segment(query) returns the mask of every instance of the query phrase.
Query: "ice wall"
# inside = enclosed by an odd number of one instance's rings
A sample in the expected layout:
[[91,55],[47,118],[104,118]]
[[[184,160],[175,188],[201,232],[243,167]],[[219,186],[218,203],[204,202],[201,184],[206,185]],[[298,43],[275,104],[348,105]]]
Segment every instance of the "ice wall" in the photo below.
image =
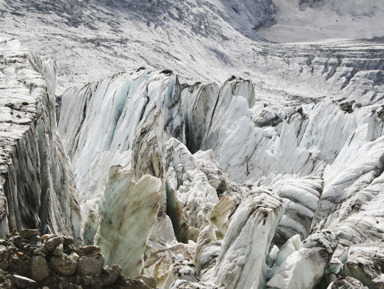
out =
[[0,93],[1,109],[1,176],[0,201],[1,210],[0,225],[0,235],[4,236],[14,229],[19,230],[23,228],[40,228],[41,233],[51,232],[69,235],[80,238],[80,210],[77,198],[77,192],[70,166],[57,131],[55,113],[55,85],[56,77],[55,66],[53,62],[40,59],[22,47],[19,41],[12,39],[0,39],[0,77],[1,89]]

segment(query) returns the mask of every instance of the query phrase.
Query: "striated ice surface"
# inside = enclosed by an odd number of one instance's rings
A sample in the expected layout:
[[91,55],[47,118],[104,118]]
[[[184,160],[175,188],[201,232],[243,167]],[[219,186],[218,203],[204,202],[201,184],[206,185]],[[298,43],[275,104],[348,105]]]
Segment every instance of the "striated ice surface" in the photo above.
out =
[[[359,282],[372,289],[380,283],[381,274],[358,271],[353,265],[357,257],[361,264],[372,264],[370,253],[358,255],[351,249],[357,246],[378,250],[377,244],[384,236],[381,191],[383,187],[383,108],[380,104],[358,105],[353,102],[338,103],[330,99],[290,106],[268,103],[256,99],[257,90],[251,81],[233,77],[220,86],[212,84],[181,85],[177,77],[169,71],[155,72],[141,70],[122,74],[80,87],[72,87],[62,94],[59,129],[72,164],[79,191],[84,240],[98,244],[106,251],[106,260],[121,263],[127,275],[146,274],[155,276],[160,288],[319,288]],[[352,278],[341,282],[340,273]]]
[[15,39],[0,39],[0,139],[1,145],[0,168],[0,237],[4,237],[12,231],[27,228],[39,228],[42,233],[51,232],[57,234],[73,235],[79,241],[81,237],[81,231],[80,210],[77,198],[77,193],[72,171],[57,130],[55,112],[55,97],[56,75],[54,62],[47,60],[43,60],[22,47],[21,43]]
[[[176,1],[32,0],[27,2],[0,1],[0,34],[9,38],[0,40],[0,236],[20,228],[39,227],[42,233],[51,232],[74,236],[85,243],[100,246],[107,264],[119,263],[127,276],[148,275],[156,278],[158,288],[371,288],[383,288],[384,188],[384,102],[382,26],[383,6],[379,1],[306,1],[247,1],[201,0]],[[40,58],[22,48],[19,42],[8,37],[17,33],[33,50],[55,58],[59,62],[57,83],[55,62]]]

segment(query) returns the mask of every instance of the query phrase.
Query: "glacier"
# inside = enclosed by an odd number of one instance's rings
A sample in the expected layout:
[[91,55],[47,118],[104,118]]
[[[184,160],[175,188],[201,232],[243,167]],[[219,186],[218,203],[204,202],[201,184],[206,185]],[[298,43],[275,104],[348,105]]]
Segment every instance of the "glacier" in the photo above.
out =
[[[118,263],[126,276],[134,278],[155,278],[157,288],[292,288],[384,288],[383,242],[384,238],[384,94],[382,28],[383,4],[368,0],[364,8],[355,1],[240,1],[120,1],[86,0],[60,1],[32,0],[27,4],[0,0],[0,141],[0,239],[26,228],[38,228],[41,234],[50,233],[71,237],[95,251],[99,247],[108,266]],[[11,31],[20,36],[32,52],[11,36]],[[317,27],[308,23],[313,18],[317,18]]]
[[[125,273],[132,276],[141,272],[155,276],[162,288],[214,288],[309,288],[336,283],[342,274],[359,280],[370,288],[377,288],[381,282],[381,273],[372,279],[355,269],[351,251],[356,245],[367,246],[383,239],[381,196],[383,173],[383,106],[379,104],[359,105],[354,102],[341,103],[330,99],[299,105],[269,105],[255,98],[257,88],[250,81],[233,77],[220,86],[213,84],[182,85],[176,76],[170,71],[153,72],[141,69],[130,73],[120,74],[94,83],[68,89],[62,96],[58,128],[74,169],[74,176],[79,186],[79,197],[82,214],[84,239],[99,245],[111,261],[124,263],[124,258],[138,260],[136,269],[127,264]],[[145,178],[147,185],[135,193],[133,188]],[[108,255],[116,249],[125,257]],[[136,212],[126,215],[137,201]],[[142,247],[140,255],[138,249],[131,253],[129,248]],[[143,222],[138,221],[141,210],[148,213],[142,213]],[[134,239],[129,234],[139,229]],[[369,264],[369,258],[361,258],[362,262]]]

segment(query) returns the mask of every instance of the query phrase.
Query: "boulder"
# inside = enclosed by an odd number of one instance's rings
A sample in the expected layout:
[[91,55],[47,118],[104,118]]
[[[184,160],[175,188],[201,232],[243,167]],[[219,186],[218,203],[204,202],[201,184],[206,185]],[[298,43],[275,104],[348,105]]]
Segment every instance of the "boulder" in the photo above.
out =
[[102,281],[98,278],[94,278],[93,276],[82,276],[81,278],[81,282],[82,286],[86,287],[87,288],[97,289],[101,289],[103,285]]
[[98,277],[100,276],[103,269],[104,263],[104,258],[102,254],[95,254],[97,255],[87,256],[81,256],[78,262],[78,274],[81,275],[85,276],[86,275]]
[[62,237],[64,238],[64,245],[71,245],[75,244],[74,238],[67,236]]
[[57,246],[64,243],[64,239],[63,238],[58,236],[59,237],[54,237],[47,240],[45,244],[46,248],[51,252],[55,250]]
[[104,287],[105,286],[109,286],[115,284],[118,279],[119,278],[122,271],[122,268],[118,265],[113,265],[112,267],[106,266],[103,269],[101,275],[101,279]]
[[20,236],[25,239],[28,239],[34,236],[37,236],[39,232],[39,230],[37,229],[24,229],[20,231]]
[[64,248],[63,244],[59,244],[55,249],[53,252],[53,255],[57,256],[61,256],[63,254]]
[[100,251],[100,247],[92,245],[87,245],[89,246],[83,246],[77,249],[76,252],[80,257],[83,256],[85,256],[91,254],[99,254],[101,250]]
[[25,243],[23,239],[20,235],[17,235],[13,236],[13,237],[9,239],[17,248],[21,249],[26,245],[26,241]]
[[40,256],[35,256],[32,258],[31,265],[31,275],[33,279],[37,281],[41,281],[45,279],[49,276],[49,269],[46,261],[44,257]]
[[135,280],[140,280],[144,282],[148,287],[156,289],[157,287],[157,283],[156,278],[155,278],[151,276],[141,275],[133,278]]
[[58,273],[66,276],[70,276],[74,274],[76,272],[77,266],[77,261],[72,258],[73,257],[66,255],[68,254],[63,253],[62,256],[53,256],[51,259],[51,264],[54,271]]

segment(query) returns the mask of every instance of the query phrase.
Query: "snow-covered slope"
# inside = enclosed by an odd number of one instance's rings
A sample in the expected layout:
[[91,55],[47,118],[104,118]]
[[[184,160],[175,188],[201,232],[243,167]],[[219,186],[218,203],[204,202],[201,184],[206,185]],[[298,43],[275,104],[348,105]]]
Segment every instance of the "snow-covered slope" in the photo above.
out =
[[[164,0],[148,1],[106,1],[100,0],[82,1],[78,0],[66,1],[37,0],[16,2],[2,0],[0,3],[1,27],[0,33],[9,36],[18,35],[36,53],[52,57],[60,63],[58,68],[59,78],[59,89],[66,88],[69,84],[89,81],[108,76],[114,73],[143,66],[161,69],[174,69],[187,78],[223,80],[230,76],[230,73],[242,74],[250,56],[252,39],[262,39],[252,28],[260,21],[269,18],[269,1],[237,1],[229,5],[228,1],[199,1],[195,0],[181,1]],[[237,7],[239,14],[235,13],[231,6]],[[257,19],[251,18],[254,14],[258,15]],[[244,13],[248,15],[244,21]]]
[[[292,102],[301,98],[331,96],[336,99],[347,98],[364,101],[372,97],[376,100],[383,96],[382,80],[382,45],[379,38],[372,42],[363,40],[374,36],[383,37],[384,30],[382,18],[383,1],[364,1],[363,7],[360,1],[345,1],[325,0],[299,4],[297,0],[282,1],[250,0],[246,1],[202,0],[175,1],[171,0],[135,1],[120,0],[116,1],[89,0],[55,1],[48,0],[10,1],[0,0],[0,35],[20,37],[33,52],[52,58],[58,62],[58,90],[60,94],[68,86],[100,79],[121,71],[134,70],[142,66],[159,70],[171,69],[178,74],[182,82],[211,81],[223,82],[232,75],[250,79],[257,85],[256,94],[258,99]],[[355,18],[357,24],[353,26],[342,17],[336,19],[341,26],[329,25],[326,36],[317,37],[313,30],[319,25],[330,20],[330,15],[358,14]],[[327,43],[278,45],[262,41],[263,39],[280,42],[310,41],[327,40]],[[299,29],[290,40],[290,34],[284,30],[286,18],[293,22],[287,26]],[[314,15],[322,19],[321,23],[313,22]],[[341,38],[350,38],[349,42],[336,42]],[[305,27],[310,27],[307,33],[301,32]],[[361,94],[369,94],[361,100]],[[253,28],[265,27],[258,31]],[[348,35],[351,30],[355,35]]]
[[350,0],[346,1],[340,0],[273,0],[275,11],[274,26],[263,27],[256,32],[261,35],[274,42],[308,42],[327,41],[331,39],[361,39],[382,38],[384,25],[382,20],[384,16],[384,5],[383,1],[369,0],[362,1],[358,0]]

